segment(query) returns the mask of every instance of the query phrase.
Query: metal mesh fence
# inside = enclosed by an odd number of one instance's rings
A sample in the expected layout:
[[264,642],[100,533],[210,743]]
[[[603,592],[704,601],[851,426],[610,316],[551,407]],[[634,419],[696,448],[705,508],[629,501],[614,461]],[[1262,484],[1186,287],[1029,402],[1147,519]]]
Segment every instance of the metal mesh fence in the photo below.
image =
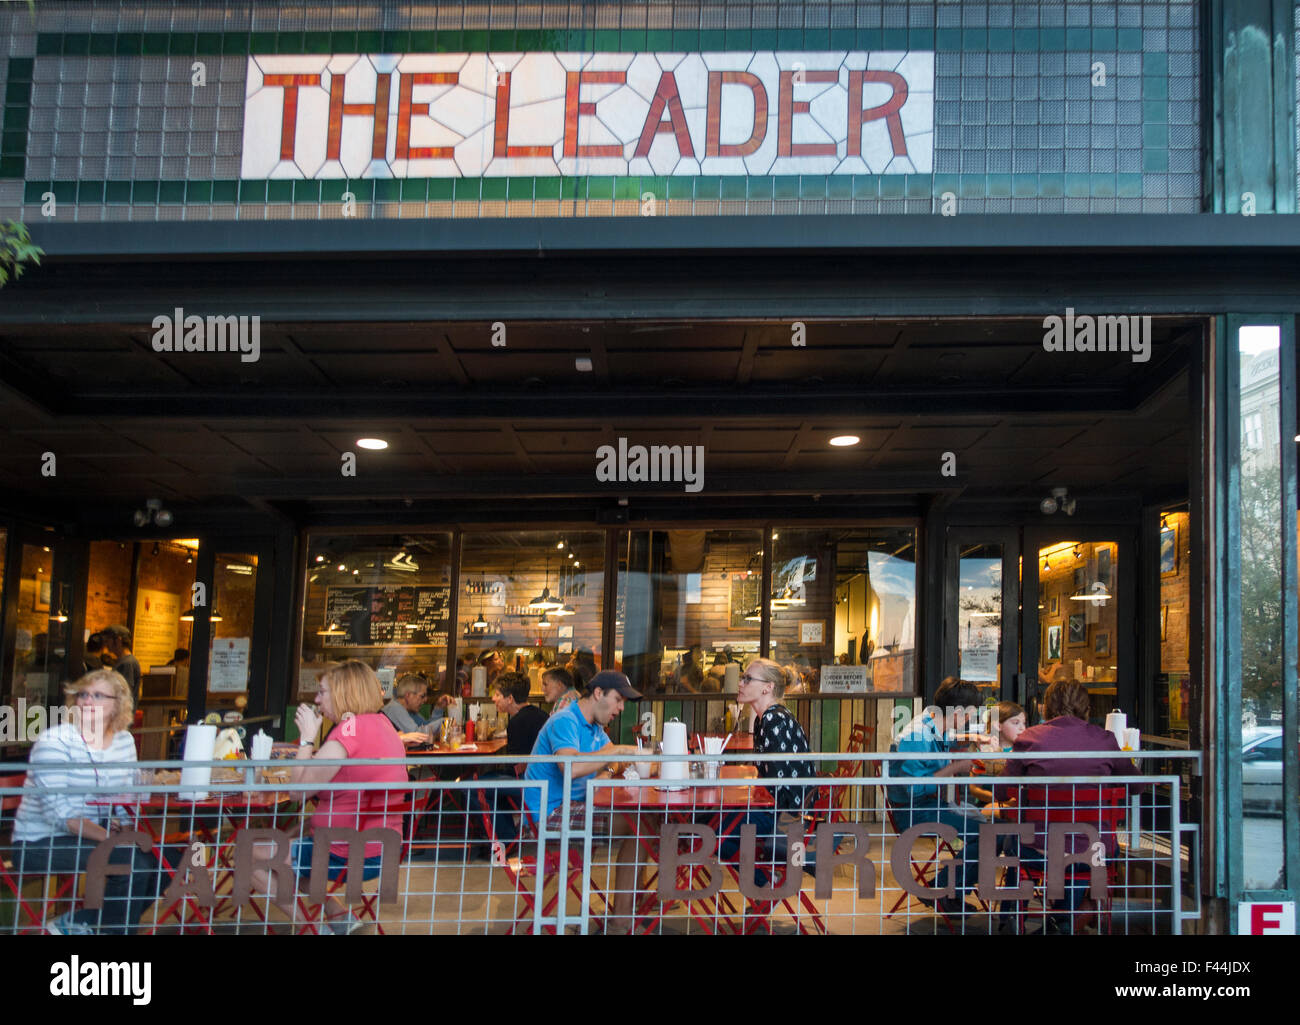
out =
[[[915,755],[811,755],[819,775],[796,784],[762,775],[771,755],[723,755],[693,762],[689,778],[571,779],[572,757],[526,759],[552,766],[550,779],[518,779],[510,768],[465,756],[406,759],[409,783],[301,785],[284,781],[285,762],[221,764],[229,782],[174,782],[182,763],[143,763],[135,786],[50,792],[24,765],[0,766],[0,933],[454,933],[560,932],[873,934],[910,932],[1175,934],[1199,914],[1195,826],[1181,820],[1181,777],[1176,774],[1087,777],[966,777],[941,780],[900,775],[899,765]],[[69,817],[58,835],[37,827],[36,803],[57,797]],[[641,770],[665,763],[666,756],[647,756]]]

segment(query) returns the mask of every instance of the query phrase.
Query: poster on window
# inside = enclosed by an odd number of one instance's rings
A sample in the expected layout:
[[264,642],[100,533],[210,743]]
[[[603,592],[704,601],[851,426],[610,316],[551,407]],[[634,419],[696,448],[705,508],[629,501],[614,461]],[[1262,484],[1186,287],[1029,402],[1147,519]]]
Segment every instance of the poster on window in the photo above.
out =
[[250,659],[251,639],[246,637],[214,639],[210,656],[208,680],[208,692],[237,693],[247,691]]

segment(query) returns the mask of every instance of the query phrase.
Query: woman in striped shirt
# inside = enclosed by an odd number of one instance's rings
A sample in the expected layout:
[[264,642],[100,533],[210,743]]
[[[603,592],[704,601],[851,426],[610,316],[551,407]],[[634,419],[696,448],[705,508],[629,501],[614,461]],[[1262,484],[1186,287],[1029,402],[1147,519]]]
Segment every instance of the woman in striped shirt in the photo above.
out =
[[[40,734],[31,751],[22,801],[16,814],[13,831],[15,865],[21,877],[82,872],[97,844],[120,828],[109,807],[90,803],[99,795],[117,793],[136,783],[136,748],[127,728],[133,719],[133,695],[124,678],[112,669],[99,669],[86,674],[68,688],[73,707],[72,721],[58,724]],[[57,934],[129,933],[158,896],[162,876],[157,859],[132,845],[117,846],[109,860],[111,864],[129,864],[130,874],[107,875],[102,909],[70,911],[46,927]],[[94,788],[100,793],[69,793],[80,788]]]

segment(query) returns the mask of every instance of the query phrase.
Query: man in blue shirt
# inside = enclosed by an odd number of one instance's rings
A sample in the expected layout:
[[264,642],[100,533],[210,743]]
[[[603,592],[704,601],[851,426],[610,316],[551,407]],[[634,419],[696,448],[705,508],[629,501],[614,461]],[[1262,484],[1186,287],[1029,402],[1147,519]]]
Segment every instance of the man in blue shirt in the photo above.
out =
[[[588,778],[605,769],[610,762],[623,758],[634,758],[638,752],[636,746],[612,744],[604,729],[624,708],[625,700],[638,700],[642,696],[623,673],[605,670],[592,677],[586,694],[558,714],[550,717],[539,731],[532,755],[595,755],[591,760],[574,762],[571,767],[570,824],[582,829],[585,821]],[[606,931],[610,933],[628,933],[632,926],[636,840],[631,826],[618,816],[612,824],[612,834],[605,828],[598,828],[596,832],[623,837],[616,856],[615,891],[613,917]],[[554,763],[529,762],[524,779],[547,780],[546,823],[548,831],[560,831],[563,813],[563,765]],[[539,792],[537,788],[526,788],[524,794],[527,817],[535,824],[539,819]]]
[[[915,780],[925,779],[938,780],[969,774],[971,762],[967,760],[954,761],[944,756],[951,751],[950,733],[962,730],[970,716],[970,709],[978,709],[980,698],[978,688],[955,677],[947,677],[939,684],[933,703],[900,732],[890,751],[928,756],[886,763],[887,775]],[[897,827],[901,831],[923,822],[939,822],[957,830],[961,858],[956,896],[940,898],[935,903],[945,915],[961,914],[966,910],[964,895],[975,886],[978,873],[979,814],[968,815],[943,798],[941,783],[911,783],[886,787],[886,796]],[[934,885],[941,891],[948,887],[946,866],[939,873]]]

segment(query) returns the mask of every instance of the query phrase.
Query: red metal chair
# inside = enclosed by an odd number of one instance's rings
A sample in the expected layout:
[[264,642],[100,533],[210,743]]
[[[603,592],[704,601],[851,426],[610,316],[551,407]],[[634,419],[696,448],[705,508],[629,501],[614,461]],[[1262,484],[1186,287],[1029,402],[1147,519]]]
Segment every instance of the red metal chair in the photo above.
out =
[[[536,854],[525,853],[534,842],[523,838],[507,841],[499,838],[495,829],[495,811],[489,806],[486,789],[475,789],[472,799],[478,807],[484,829],[492,848],[492,866],[503,870],[524,906],[507,934],[513,934],[517,929],[525,934],[531,933],[537,898],[544,897],[549,880],[559,878],[561,867],[561,853],[556,844],[543,851],[542,874],[535,898],[530,882],[537,879],[538,861]],[[540,910],[543,918],[554,914],[560,900],[571,894],[581,900],[585,868],[580,849],[571,844],[567,852],[564,886],[557,884],[555,892]],[[609,908],[609,902],[593,879],[590,892]],[[521,831],[525,831],[530,819],[527,811],[521,811]],[[556,934],[553,926],[544,926],[544,932],[549,935]],[[516,808],[518,803],[508,799]]]
[[[1018,788],[1017,807],[1020,821],[1034,825],[1036,836],[1045,835],[1050,823],[1082,824],[1093,827],[1106,849],[1107,894],[1099,903],[1098,912],[1108,934],[1112,926],[1110,894],[1118,880],[1118,865],[1113,855],[1119,850],[1118,840],[1127,816],[1128,787],[1124,785],[1107,786],[1064,784],[1053,786],[1023,786]],[[1022,861],[1020,869],[1033,883],[1041,901],[1044,915],[1048,913],[1048,901],[1043,890],[1045,872],[1039,866],[1027,864]],[[1066,884],[1086,885],[1091,879],[1091,868],[1076,864],[1069,867],[1066,876]],[[1023,932],[1024,906],[1017,903],[1016,932]]]
[[[875,727],[858,723],[851,726],[849,738],[845,750],[846,754],[865,754],[874,748]],[[840,785],[831,787],[830,806],[828,812],[832,822],[848,821],[850,817],[846,809],[851,787]],[[849,779],[862,776],[865,764],[865,758],[840,761],[832,775],[835,779]]]
[[[929,856],[919,861],[914,856],[910,861],[910,867],[915,881],[921,886],[930,887],[940,864],[945,860],[959,861],[956,851],[948,841],[936,836],[932,838],[935,844]],[[885,795],[883,799],[887,824],[897,838],[904,830],[898,826],[894,807]],[[905,889],[884,917],[890,919],[913,900],[920,900]],[[931,908],[927,904],[927,909],[938,915],[951,932],[958,932],[951,918],[936,906]],[[988,905],[976,895],[976,901],[981,911],[988,912]],[[879,762],[872,765],[873,775],[879,775]]]
[[[434,790],[417,791],[410,787],[395,787],[391,789],[367,791],[360,808],[358,819],[400,816],[403,824],[399,864],[408,863],[415,839],[416,824],[427,810],[434,795]],[[322,920],[328,925],[330,918],[322,913],[325,905],[311,905],[305,895],[297,896],[298,909],[304,920],[297,930],[301,933],[319,934]],[[380,895],[377,890],[370,893],[362,892],[360,905],[349,907],[362,923],[374,923],[378,934],[385,935],[377,908]],[[341,902],[346,903],[344,896],[348,879],[348,870],[344,866],[333,879],[328,880],[326,891],[326,904],[330,896],[338,896]]]
[[[75,894],[79,875],[63,873],[37,877],[33,876],[20,880],[14,863],[0,851],[0,885],[11,894],[16,906],[13,926],[18,934],[44,932],[45,913],[54,905],[61,902],[75,903]],[[0,849],[10,846],[12,835],[12,817],[23,799],[20,793],[0,798]],[[0,776],[0,789],[15,789],[23,786],[26,773]],[[24,897],[23,887],[37,881],[42,883],[42,892],[39,898]],[[51,881],[56,887],[52,897],[50,893]]]

